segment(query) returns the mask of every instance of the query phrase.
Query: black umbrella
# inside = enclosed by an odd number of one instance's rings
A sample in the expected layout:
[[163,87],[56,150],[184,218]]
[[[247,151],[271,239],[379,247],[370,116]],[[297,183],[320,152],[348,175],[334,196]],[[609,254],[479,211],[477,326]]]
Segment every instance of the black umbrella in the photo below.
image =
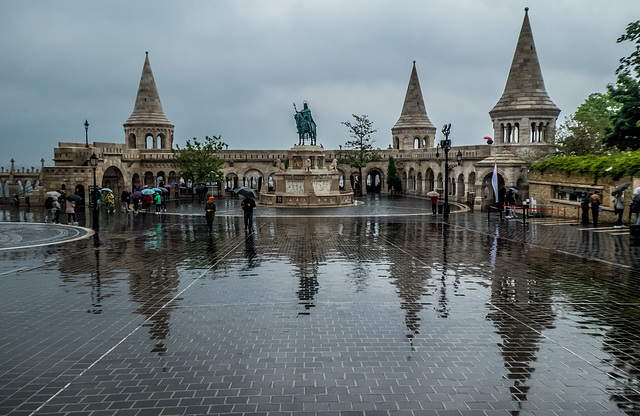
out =
[[619,185],[618,185],[611,194],[612,196],[616,196],[620,193],[627,189],[630,185],[629,183],[624,183]]
[[247,197],[253,199],[258,199],[258,195],[255,191],[254,189],[245,186],[234,189],[234,193],[235,193],[244,197]]
[[82,197],[78,196],[80,195],[70,195],[66,197],[67,200],[72,201],[77,203],[78,202],[82,201]]

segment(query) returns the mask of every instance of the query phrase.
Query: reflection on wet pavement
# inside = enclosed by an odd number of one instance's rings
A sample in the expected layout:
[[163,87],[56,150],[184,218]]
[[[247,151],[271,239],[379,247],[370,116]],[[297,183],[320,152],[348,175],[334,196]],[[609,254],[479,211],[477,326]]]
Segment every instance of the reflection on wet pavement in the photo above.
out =
[[[487,221],[485,214],[457,213],[447,222],[427,214],[430,206],[424,200],[370,198],[358,214],[308,216],[294,209],[289,217],[258,208],[254,232],[245,233],[236,200],[221,198],[220,212],[210,235],[201,216],[181,214],[201,212],[198,204],[174,206],[173,215],[114,215],[102,218],[100,232],[91,237],[58,245],[0,252],[3,267],[0,276],[0,414],[265,414],[269,415],[438,414],[532,415],[637,414],[640,409],[640,342],[639,249],[622,236],[554,224]],[[11,222],[21,216],[4,212]]]

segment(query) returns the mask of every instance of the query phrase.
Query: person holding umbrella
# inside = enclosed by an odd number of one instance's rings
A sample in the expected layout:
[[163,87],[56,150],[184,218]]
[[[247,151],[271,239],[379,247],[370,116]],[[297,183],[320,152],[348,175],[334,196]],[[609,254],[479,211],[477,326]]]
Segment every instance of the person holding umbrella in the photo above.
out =
[[428,191],[427,196],[429,196],[431,200],[431,204],[432,210],[433,215],[437,215],[437,209],[439,197],[439,193],[437,191],[433,190],[429,192]]
[[153,198],[155,205],[155,213],[157,214],[161,212],[161,199],[160,192],[156,192]]
[[66,198],[67,199],[65,211],[68,217],[68,225],[78,225],[76,218],[75,209],[76,203],[82,199],[77,195],[71,195]]
[[245,197],[245,199],[241,202],[241,206],[244,212],[244,224],[245,230],[252,230],[253,226],[253,210],[256,206],[255,200],[249,197]]
[[623,191],[619,191],[615,196],[613,200],[615,213],[619,216],[618,217],[614,225],[614,228],[622,228],[623,224],[622,221],[623,211],[624,213],[625,201]]
[[205,206],[205,217],[207,224],[208,229],[209,227],[209,233],[213,232],[212,231],[213,226],[213,222],[215,218],[216,206],[214,202],[214,196],[209,196],[208,201]]
[[593,222],[594,227],[597,227],[598,223],[598,218],[600,209],[601,201],[601,200],[598,189],[590,196],[591,207]]
[[129,206],[131,195],[127,190],[123,190],[121,194],[121,198],[122,208],[123,213],[128,213],[129,211]]

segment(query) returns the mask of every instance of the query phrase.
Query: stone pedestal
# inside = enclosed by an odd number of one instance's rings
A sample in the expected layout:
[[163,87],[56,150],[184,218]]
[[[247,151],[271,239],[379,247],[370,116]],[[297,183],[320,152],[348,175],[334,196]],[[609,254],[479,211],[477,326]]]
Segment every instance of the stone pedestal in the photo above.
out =
[[299,207],[303,208],[322,207],[333,207],[353,205],[354,201],[353,193],[348,191],[340,191],[339,186],[340,174],[334,165],[326,166],[324,149],[318,146],[302,145],[295,145],[288,153],[289,168],[285,170],[283,165],[279,171],[273,175],[274,181],[274,192],[261,194],[260,204],[278,207]]

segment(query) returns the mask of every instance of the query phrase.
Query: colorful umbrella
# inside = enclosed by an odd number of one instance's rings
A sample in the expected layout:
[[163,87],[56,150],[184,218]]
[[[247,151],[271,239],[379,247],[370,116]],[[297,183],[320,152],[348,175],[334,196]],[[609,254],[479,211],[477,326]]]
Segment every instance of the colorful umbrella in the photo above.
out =
[[144,195],[151,195],[155,194],[155,191],[151,189],[144,189],[140,192]]

